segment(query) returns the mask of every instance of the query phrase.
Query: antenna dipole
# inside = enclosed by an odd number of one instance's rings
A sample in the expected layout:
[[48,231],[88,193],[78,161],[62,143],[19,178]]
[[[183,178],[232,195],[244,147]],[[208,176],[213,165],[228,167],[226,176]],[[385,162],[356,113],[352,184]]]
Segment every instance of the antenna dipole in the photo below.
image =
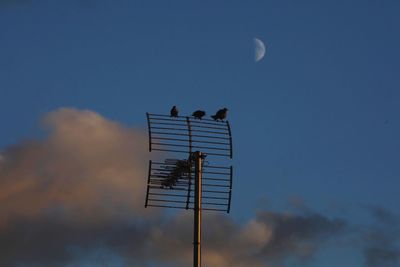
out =
[[197,120],[191,117],[172,117],[165,115],[146,113],[148,125],[149,141],[149,151],[163,151],[169,154],[186,154],[186,159],[166,159],[160,162],[149,160],[149,167],[145,206],[190,209],[194,210],[193,267],[201,267],[201,243],[202,211],[205,210],[230,212],[233,170],[232,166],[223,166],[213,165],[204,159],[209,156],[215,156],[232,158],[232,140],[230,124],[226,121],[215,121],[208,119]]

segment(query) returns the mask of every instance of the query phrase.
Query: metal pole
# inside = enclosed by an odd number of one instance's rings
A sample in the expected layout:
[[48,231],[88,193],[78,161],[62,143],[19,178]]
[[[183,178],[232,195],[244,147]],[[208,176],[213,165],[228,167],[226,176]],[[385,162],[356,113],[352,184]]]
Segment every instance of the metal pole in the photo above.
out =
[[201,267],[201,210],[202,188],[202,163],[203,157],[201,152],[197,151],[194,153],[195,169],[195,179],[194,212],[194,239],[193,243],[194,247],[194,254],[193,267]]

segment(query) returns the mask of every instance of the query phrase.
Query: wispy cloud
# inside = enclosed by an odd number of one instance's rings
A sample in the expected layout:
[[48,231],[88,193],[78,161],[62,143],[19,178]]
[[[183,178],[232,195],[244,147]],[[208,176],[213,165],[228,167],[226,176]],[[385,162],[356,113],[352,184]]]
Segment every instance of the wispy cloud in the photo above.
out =
[[363,250],[365,258],[366,267],[393,267],[400,266],[400,220],[394,214],[382,207],[378,206],[370,206],[366,207],[377,222],[367,227],[363,227],[362,236]]

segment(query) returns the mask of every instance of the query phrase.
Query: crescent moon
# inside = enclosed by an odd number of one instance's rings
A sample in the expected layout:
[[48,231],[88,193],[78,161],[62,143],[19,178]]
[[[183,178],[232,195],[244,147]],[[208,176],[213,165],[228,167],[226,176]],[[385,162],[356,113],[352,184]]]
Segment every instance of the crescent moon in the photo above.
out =
[[254,38],[254,47],[255,51],[254,58],[255,62],[257,62],[259,61],[265,56],[266,48],[264,44],[260,39],[256,38]]

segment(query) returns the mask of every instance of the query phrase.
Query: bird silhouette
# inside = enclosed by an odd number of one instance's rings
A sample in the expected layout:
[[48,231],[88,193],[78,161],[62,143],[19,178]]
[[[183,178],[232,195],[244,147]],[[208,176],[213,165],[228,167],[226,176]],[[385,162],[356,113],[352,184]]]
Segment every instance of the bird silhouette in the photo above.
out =
[[220,120],[222,121],[227,117],[227,113],[228,109],[227,108],[223,108],[223,109],[218,110],[215,115],[210,116],[216,121]]
[[171,110],[170,111],[170,116],[173,117],[178,117],[178,110],[176,106],[173,106]]
[[207,112],[200,110],[195,110],[197,111],[193,112],[192,117],[193,115],[196,119],[200,119],[201,120],[204,115],[205,117],[206,113]]

